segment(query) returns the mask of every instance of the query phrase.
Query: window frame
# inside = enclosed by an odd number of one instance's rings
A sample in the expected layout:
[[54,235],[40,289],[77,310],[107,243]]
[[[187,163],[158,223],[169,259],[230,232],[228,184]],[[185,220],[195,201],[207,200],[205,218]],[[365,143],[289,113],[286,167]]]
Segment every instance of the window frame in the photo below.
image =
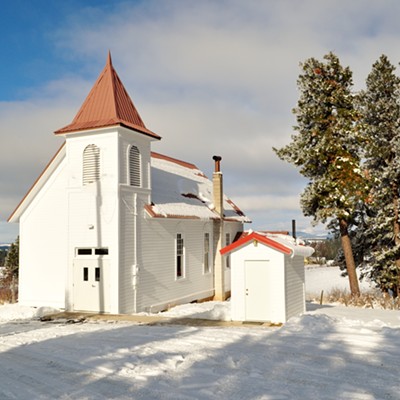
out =
[[[134,144],[128,146],[128,161],[127,165],[128,169],[128,182],[127,182],[129,186],[134,187],[140,188],[143,186],[142,167],[142,156],[140,150],[138,146]],[[134,171],[136,167],[137,171]],[[135,153],[132,151],[135,150]]]
[[[186,274],[185,249],[185,242],[183,233],[177,232],[175,238],[175,280],[179,280],[184,279]],[[181,247],[180,245],[181,242]]]
[[[231,244],[231,236],[230,232],[226,232],[225,235],[225,246],[227,246]],[[225,267],[229,269],[231,268],[230,256],[230,252],[225,258],[226,262],[225,263]]]
[[78,248],[76,248],[76,256],[92,256],[93,254],[93,250],[92,248],[80,247]]
[[209,232],[204,232],[203,241],[203,274],[210,274],[212,271],[210,259],[211,253],[211,236]]
[[109,256],[109,248],[107,247],[76,247],[75,250],[75,257],[78,258],[108,258]]
[[86,186],[94,183],[100,181],[101,173],[101,155],[100,148],[96,144],[92,143],[86,146],[83,151],[82,156],[82,185]]
[[101,268],[100,266],[96,266],[95,269],[95,282],[101,282]]

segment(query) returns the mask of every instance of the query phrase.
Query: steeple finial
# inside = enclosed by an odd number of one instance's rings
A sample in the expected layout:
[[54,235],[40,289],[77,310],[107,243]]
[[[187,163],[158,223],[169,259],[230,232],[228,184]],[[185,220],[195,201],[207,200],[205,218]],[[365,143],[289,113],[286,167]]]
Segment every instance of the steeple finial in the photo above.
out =
[[111,54],[110,50],[108,51],[107,64],[110,66],[112,66],[112,61]]

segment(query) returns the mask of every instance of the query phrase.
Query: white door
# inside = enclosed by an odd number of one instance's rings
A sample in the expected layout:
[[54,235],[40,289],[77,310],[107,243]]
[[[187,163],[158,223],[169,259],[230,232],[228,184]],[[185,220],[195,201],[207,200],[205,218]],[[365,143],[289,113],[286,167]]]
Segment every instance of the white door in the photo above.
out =
[[267,321],[271,320],[271,316],[272,308],[270,292],[271,274],[271,266],[269,261],[265,260],[261,261],[245,261],[245,321]]
[[98,259],[76,259],[74,262],[74,285],[73,290],[74,310],[79,311],[102,312],[109,312],[110,308],[109,262],[108,260]]

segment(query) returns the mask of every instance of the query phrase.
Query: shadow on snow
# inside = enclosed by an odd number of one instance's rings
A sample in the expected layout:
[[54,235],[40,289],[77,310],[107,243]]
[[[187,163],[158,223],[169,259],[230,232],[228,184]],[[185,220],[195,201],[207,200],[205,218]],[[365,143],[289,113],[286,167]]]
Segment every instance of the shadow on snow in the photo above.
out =
[[[400,365],[400,329],[343,325],[338,328],[338,323],[324,315],[305,315],[294,322],[290,322],[280,329],[252,328],[213,328],[178,326],[145,326],[101,323],[93,324],[95,331],[64,334],[65,326],[60,324],[51,338],[43,340],[33,338],[30,342],[7,350],[7,335],[0,336],[3,349],[0,360],[0,398],[119,399],[131,398],[156,399],[285,399],[305,398],[314,399],[398,399],[400,391],[398,372]],[[36,325],[36,330],[45,329],[51,324]]]

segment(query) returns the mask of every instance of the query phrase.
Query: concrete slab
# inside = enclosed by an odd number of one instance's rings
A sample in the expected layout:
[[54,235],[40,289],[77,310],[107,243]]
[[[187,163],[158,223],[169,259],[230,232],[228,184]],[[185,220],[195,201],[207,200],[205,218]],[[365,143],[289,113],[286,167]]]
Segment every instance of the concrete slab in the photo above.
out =
[[57,321],[65,320],[66,323],[78,323],[90,320],[94,321],[98,320],[105,321],[119,321],[130,322],[141,325],[180,325],[193,326],[216,327],[230,327],[234,326],[239,327],[278,327],[282,324],[272,324],[269,322],[251,322],[225,321],[202,319],[170,317],[166,317],[159,315],[149,315],[135,314],[131,315],[119,314],[101,314],[78,312],[59,312],[61,313],[52,314],[41,318],[42,321]]

